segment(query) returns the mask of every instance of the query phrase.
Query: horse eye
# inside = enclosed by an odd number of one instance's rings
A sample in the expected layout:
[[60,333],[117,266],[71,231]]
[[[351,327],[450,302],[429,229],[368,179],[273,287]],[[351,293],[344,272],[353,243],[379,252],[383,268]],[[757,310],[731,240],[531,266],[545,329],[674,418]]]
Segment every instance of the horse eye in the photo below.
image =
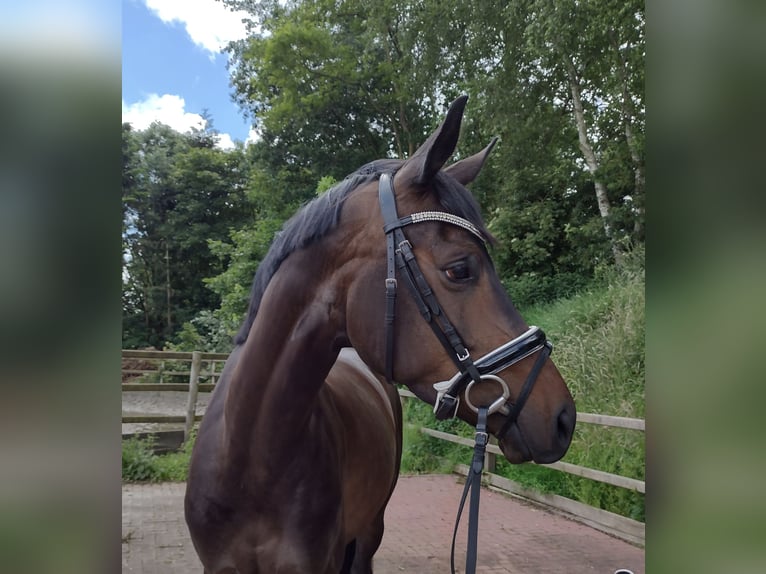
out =
[[462,282],[471,279],[471,272],[469,267],[465,263],[461,262],[453,265],[446,269],[445,273],[450,281],[457,282]]

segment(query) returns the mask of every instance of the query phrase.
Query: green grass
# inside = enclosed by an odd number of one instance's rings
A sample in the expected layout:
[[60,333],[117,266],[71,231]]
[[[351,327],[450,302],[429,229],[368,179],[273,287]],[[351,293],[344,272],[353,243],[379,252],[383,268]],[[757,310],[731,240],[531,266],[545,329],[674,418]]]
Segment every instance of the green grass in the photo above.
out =
[[153,442],[152,438],[146,439],[131,439],[122,441],[122,480],[128,482],[163,482],[167,481],[182,482],[187,479],[189,463],[195,435],[188,440],[179,451],[160,455],[154,454],[152,448]]
[[[645,307],[643,249],[631,254],[623,269],[608,268],[601,271],[593,286],[574,297],[526,310],[522,313],[529,324],[538,324],[556,345],[552,357],[574,396],[578,411],[639,418],[645,418]],[[645,476],[645,438],[643,432],[580,423],[577,427],[572,445],[564,460],[576,464],[642,480]],[[526,485],[572,498],[576,500],[639,520],[645,520],[644,495],[595,481],[525,464],[517,467],[501,464],[501,473]]]
[[473,429],[459,420],[452,420],[440,421],[434,418],[431,406],[415,398],[407,398],[402,401],[404,423],[403,442],[403,449],[400,473],[409,474],[450,473],[456,464],[461,461],[467,451],[465,447],[434,438],[420,432],[420,427],[427,427],[453,434],[464,436]]

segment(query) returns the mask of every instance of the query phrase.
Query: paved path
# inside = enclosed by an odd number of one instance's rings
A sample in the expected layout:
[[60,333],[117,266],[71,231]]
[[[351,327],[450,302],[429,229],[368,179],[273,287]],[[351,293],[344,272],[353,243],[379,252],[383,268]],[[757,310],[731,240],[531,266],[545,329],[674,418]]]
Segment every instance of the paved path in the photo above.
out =
[[[496,492],[482,489],[477,572],[485,574],[513,573],[538,574],[552,573],[561,574],[613,574],[618,568],[626,568],[637,574],[645,574],[644,550],[545,509]],[[381,547],[375,557],[375,574],[449,574],[449,551],[456,510],[463,487],[458,478],[450,475],[401,476],[386,513],[386,529]],[[191,544],[183,517],[184,483],[149,484],[123,484],[122,573],[151,574],[201,573],[202,569]],[[459,573],[463,571],[467,521],[466,514],[458,534],[456,561]]]

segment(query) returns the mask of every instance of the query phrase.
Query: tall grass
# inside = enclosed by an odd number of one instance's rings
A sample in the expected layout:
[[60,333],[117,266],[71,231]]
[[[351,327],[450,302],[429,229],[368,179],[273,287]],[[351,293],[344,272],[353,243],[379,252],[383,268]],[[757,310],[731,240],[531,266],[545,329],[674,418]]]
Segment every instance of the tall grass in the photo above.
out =
[[454,467],[465,455],[465,448],[424,434],[419,431],[422,426],[453,434],[458,434],[466,436],[470,428],[457,419],[451,419],[442,421],[435,419],[431,406],[415,398],[404,399],[402,404],[404,425],[403,438],[403,449],[400,472],[407,474],[436,473],[451,473]]
[[[591,287],[573,297],[521,311],[528,323],[540,326],[555,344],[553,359],[566,381],[575,399],[578,411],[641,418],[645,415],[644,385],[645,375],[644,337],[645,333],[643,248],[630,254],[623,268],[603,268]],[[639,520],[644,520],[644,495],[532,464],[512,465],[498,457],[497,473],[540,491],[554,493]],[[584,424],[579,424],[565,461],[633,478],[644,480],[645,444],[643,432]],[[457,459],[467,463],[470,458],[469,449],[410,432],[405,437],[402,469],[406,472],[437,472],[441,463],[416,455],[429,449],[450,461]],[[405,420],[418,426],[439,428],[428,407],[408,398],[405,405]],[[470,437],[473,431],[468,425],[453,422],[453,433]]]

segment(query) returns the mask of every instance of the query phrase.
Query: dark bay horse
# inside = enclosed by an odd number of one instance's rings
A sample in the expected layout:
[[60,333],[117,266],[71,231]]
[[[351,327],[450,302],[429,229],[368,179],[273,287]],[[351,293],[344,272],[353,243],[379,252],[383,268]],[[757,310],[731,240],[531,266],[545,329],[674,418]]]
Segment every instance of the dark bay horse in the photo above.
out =
[[435,407],[437,417],[457,416],[475,425],[477,406],[489,406],[488,431],[498,437],[500,448],[509,462],[553,462],[565,455],[575,425],[575,403],[549,355],[550,346],[541,330],[527,326],[502,288],[486,248],[493,241],[481,218],[476,201],[464,187],[477,176],[495,141],[478,153],[444,168],[457,143],[466,97],[454,101],[442,123],[410,159],[373,161],[303,208],[283,227],[255,275],[250,309],[201,424],[192,456],[185,502],[187,524],[206,573],[369,573],[382,536],[384,510],[396,481],[401,450],[401,408],[396,390],[386,379],[402,384]]

